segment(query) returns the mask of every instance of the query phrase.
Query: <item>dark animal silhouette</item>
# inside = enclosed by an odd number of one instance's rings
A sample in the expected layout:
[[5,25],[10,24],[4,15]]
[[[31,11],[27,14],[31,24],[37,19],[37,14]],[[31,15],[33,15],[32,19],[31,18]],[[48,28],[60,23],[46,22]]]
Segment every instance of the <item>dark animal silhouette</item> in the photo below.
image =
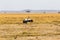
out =
[[23,23],[33,22],[33,20],[31,19],[26,19],[28,20],[23,20]]

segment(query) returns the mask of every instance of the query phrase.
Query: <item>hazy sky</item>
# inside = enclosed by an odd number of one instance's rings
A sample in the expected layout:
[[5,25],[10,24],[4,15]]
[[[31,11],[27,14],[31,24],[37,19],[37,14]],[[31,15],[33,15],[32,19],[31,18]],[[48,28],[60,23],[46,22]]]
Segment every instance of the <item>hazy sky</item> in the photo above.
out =
[[38,10],[60,10],[60,0],[0,0],[0,10],[23,10],[27,9]]

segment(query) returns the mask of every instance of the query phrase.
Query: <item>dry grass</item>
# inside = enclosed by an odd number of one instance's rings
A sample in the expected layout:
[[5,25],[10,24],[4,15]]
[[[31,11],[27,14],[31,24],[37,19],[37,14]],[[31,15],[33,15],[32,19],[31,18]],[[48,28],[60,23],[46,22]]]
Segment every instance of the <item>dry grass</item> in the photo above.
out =
[[[0,14],[0,40],[60,40],[60,14]],[[28,17],[28,16],[35,21],[33,23],[23,24],[22,21],[24,19]]]
[[35,21],[33,22],[36,23],[52,23],[53,21],[53,24],[55,20],[55,22],[58,21],[57,23],[60,22],[60,14],[0,14],[0,24],[21,24],[23,19],[27,18],[28,16]]

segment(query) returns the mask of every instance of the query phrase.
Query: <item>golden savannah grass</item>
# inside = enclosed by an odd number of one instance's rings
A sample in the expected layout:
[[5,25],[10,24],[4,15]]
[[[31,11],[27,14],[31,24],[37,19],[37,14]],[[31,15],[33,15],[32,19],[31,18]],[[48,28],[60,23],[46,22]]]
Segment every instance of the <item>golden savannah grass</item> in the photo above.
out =
[[[60,40],[60,14],[55,13],[54,15],[54,13],[52,14],[53,13],[49,14],[49,13],[44,14],[40,13],[42,14],[38,13],[28,13],[30,14],[26,13],[22,14],[23,13],[18,14],[20,13],[12,13],[10,14],[0,14],[0,40]],[[33,23],[23,24],[23,22],[22,21],[26,18],[29,17],[33,20]]]
[[32,23],[49,23],[56,22],[56,21],[60,22],[60,14],[39,14],[35,13],[37,14],[30,13],[32,14],[26,14],[28,13],[24,14],[23,14],[19,13],[21,14],[0,14],[0,24],[7,24],[5,23],[10,24],[19,24],[20,22],[20,25],[25,18],[29,17],[35,21]]

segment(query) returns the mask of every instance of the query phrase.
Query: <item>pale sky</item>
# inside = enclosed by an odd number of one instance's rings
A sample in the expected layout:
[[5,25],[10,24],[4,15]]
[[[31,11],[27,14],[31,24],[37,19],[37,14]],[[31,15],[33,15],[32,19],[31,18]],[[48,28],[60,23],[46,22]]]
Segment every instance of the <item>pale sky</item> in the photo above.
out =
[[27,9],[36,10],[60,10],[60,0],[0,0],[0,10],[23,10]]

